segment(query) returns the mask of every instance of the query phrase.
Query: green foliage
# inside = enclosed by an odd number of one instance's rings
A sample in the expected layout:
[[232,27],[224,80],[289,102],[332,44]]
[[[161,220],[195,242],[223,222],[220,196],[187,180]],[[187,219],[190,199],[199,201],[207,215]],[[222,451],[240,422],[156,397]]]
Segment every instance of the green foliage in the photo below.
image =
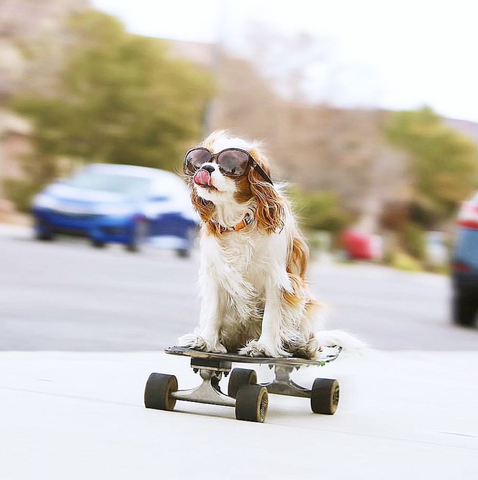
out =
[[441,275],[450,276],[451,272],[451,269],[449,264],[445,264],[443,265],[433,265],[429,266],[427,270],[432,273],[440,274]]
[[398,112],[392,115],[386,127],[386,133],[389,140],[395,145],[410,153],[410,171],[414,178],[414,185],[415,189],[414,198],[415,209],[421,216],[424,224],[437,223],[441,220],[445,220],[453,215],[458,204],[469,196],[472,191],[478,187],[478,154],[476,145],[469,139],[444,125],[440,117],[427,107],[421,110]]
[[417,259],[422,260],[426,260],[426,239],[425,232],[421,226],[417,224],[412,222],[408,222],[404,227],[401,233],[403,245],[406,251],[411,255]]
[[312,230],[323,230],[333,232],[337,232],[342,230],[351,223],[352,217],[340,206],[338,198],[335,194],[327,192],[319,192],[309,193],[295,187],[288,190],[301,223],[304,228]]
[[329,251],[332,245],[332,237],[331,233],[327,231],[317,230],[307,232],[309,233],[306,238],[309,246],[312,251],[314,250]]
[[44,164],[51,163],[56,156],[67,156],[89,162],[121,163],[172,169],[180,163],[182,152],[200,135],[202,118],[208,97],[213,93],[209,76],[183,61],[170,58],[164,44],[158,40],[128,34],[119,20],[99,12],[91,10],[72,18],[71,35],[74,40],[56,92],[49,97],[27,92],[15,99],[13,106],[17,111],[31,117],[35,126],[35,144]]
[[38,186],[31,182],[21,180],[5,179],[3,186],[5,191],[5,195],[7,199],[11,200],[15,205],[18,210],[22,212],[28,212],[30,209],[31,200],[33,196],[38,190]]
[[391,254],[390,265],[394,268],[406,271],[414,272],[418,272],[423,271],[423,268],[419,262],[414,258],[410,255],[402,251],[396,251]]

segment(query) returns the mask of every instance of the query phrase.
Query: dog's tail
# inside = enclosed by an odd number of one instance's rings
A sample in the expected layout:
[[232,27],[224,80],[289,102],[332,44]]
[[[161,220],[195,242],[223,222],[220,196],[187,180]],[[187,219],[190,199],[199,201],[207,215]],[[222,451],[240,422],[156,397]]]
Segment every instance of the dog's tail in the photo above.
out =
[[339,330],[329,330],[327,331],[320,331],[315,333],[315,338],[318,342],[319,346],[325,347],[336,346],[342,347],[343,351],[349,354],[356,355],[363,354],[369,347],[366,343],[345,331]]

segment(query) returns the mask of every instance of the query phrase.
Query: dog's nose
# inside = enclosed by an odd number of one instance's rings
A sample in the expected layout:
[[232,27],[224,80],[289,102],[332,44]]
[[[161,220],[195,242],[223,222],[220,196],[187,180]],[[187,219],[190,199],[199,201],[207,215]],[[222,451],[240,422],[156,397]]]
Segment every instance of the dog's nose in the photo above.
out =
[[215,169],[214,165],[208,164],[207,164],[203,166],[202,169],[208,171],[211,175],[215,170]]

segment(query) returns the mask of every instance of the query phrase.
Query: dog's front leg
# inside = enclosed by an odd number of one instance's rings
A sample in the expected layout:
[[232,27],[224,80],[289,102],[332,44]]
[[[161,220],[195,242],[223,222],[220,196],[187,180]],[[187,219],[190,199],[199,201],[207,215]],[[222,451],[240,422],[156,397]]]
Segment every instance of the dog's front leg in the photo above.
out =
[[220,334],[223,315],[223,304],[220,293],[219,286],[215,279],[209,279],[205,294],[202,297],[200,328],[199,336],[203,339],[206,344],[206,350],[213,352],[226,353],[227,351],[220,341]]
[[200,325],[198,329],[193,333],[182,336],[179,340],[179,345],[184,347],[211,352],[227,353],[226,349],[221,343],[219,338],[221,327],[221,323],[223,316],[223,306],[218,283],[215,277],[208,275],[200,276],[201,290],[201,302]]
[[243,349],[241,349],[240,354],[254,357],[259,356],[273,357],[284,356],[290,356],[290,354],[283,350],[280,335],[280,321],[282,313],[281,308],[282,293],[280,287],[271,280],[266,282],[265,291],[265,299],[266,299],[260,339],[249,341]]

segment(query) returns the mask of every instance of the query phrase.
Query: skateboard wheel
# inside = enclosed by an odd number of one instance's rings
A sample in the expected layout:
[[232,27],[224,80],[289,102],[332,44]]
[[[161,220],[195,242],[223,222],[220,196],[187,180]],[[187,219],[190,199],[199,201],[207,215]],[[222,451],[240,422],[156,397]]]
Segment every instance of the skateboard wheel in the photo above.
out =
[[240,368],[236,368],[232,370],[229,378],[228,387],[228,395],[236,399],[238,391],[242,386],[246,385],[257,384],[257,374],[255,370],[245,369]]
[[171,396],[172,392],[176,392],[178,389],[178,384],[177,379],[174,375],[170,375],[157,373],[152,373],[147,381],[145,389],[144,398],[145,407],[148,408],[162,410],[173,410],[177,400]]
[[338,380],[317,378],[314,382],[311,392],[311,408],[314,413],[333,415],[338,407],[340,392]]
[[239,388],[237,394],[235,411],[236,419],[241,420],[263,423],[267,414],[268,404],[268,393],[266,388],[259,385],[244,385]]

